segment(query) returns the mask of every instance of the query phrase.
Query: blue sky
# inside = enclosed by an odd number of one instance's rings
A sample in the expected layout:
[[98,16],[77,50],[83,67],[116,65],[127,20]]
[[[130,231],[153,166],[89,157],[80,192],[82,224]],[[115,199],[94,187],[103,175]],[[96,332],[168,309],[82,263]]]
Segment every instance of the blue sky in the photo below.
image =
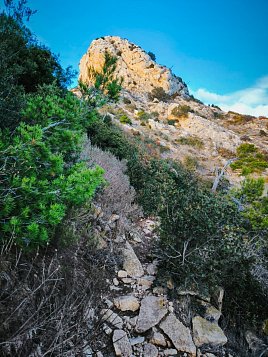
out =
[[60,54],[61,62],[65,67],[70,64],[77,69],[79,61],[94,38],[109,35],[117,35],[125,38],[156,54],[157,62],[172,67],[173,72],[182,77],[195,95],[205,102],[223,105],[225,109],[239,109],[250,114],[268,115],[268,0],[137,0],[133,1],[119,0],[108,1],[72,0],[29,0],[30,6],[38,11],[32,18],[29,25],[41,41],[50,47],[53,52]]

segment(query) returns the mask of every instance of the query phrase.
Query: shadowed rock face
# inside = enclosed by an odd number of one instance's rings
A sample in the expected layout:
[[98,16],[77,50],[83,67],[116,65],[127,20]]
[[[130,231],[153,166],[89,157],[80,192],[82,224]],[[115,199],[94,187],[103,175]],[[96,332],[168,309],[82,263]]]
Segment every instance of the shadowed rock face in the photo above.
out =
[[125,39],[114,36],[107,36],[94,40],[91,44],[87,52],[82,58],[80,62],[80,74],[79,79],[88,84],[93,84],[93,80],[89,71],[90,67],[97,71],[100,71],[104,62],[104,53],[107,51],[117,58],[117,68],[115,74],[116,77],[123,77],[123,83],[122,87],[127,90],[138,93],[144,93],[151,92],[153,88],[161,87],[169,94],[179,94],[185,96],[189,95],[187,86],[182,80],[174,75],[171,70],[164,66],[159,65],[141,48]]

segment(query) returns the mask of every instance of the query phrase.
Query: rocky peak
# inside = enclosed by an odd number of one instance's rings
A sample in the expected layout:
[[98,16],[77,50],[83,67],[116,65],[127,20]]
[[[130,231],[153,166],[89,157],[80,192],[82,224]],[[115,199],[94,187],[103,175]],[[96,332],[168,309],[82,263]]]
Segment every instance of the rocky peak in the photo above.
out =
[[112,55],[117,57],[117,66],[115,74],[116,77],[123,77],[123,82],[122,87],[126,90],[136,93],[146,93],[150,92],[157,87],[162,87],[169,95],[178,94],[187,97],[189,95],[187,86],[180,77],[175,76],[169,68],[158,64],[140,47],[126,40],[116,36],[107,36],[96,39],[92,42],[87,52],[82,58],[80,62],[80,74],[79,79],[85,83],[92,84],[92,78],[89,72],[89,68],[92,68],[97,71],[100,71],[104,62],[104,55],[105,51],[109,51]]

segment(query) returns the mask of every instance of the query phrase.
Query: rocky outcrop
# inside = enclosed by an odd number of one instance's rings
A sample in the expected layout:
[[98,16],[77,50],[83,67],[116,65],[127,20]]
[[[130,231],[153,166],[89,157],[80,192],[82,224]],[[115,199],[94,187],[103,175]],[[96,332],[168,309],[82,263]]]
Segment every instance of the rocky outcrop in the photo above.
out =
[[162,87],[168,94],[180,94],[188,97],[188,88],[179,77],[175,76],[169,68],[159,65],[141,48],[125,39],[115,36],[107,36],[94,40],[91,44],[87,52],[82,58],[80,62],[80,74],[79,79],[86,83],[93,84],[93,79],[89,69],[92,68],[96,71],[100,71],[104,62],[104,53],[107,51],[117,58],[117,67],[114,75],[119,78],[123,78],[123,88],[135,93],[146,93],[157,87]]

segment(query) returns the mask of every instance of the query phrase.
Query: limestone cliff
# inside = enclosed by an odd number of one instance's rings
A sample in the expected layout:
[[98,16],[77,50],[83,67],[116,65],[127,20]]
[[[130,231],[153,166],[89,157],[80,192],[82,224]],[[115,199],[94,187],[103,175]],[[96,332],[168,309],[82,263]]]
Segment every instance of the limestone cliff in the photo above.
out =
[[123,78],[123,88],[135,93],[144,93],[151,92],[153,88],[161,87],[169,94],[179,94],[188,97],[189,95],[187,86],[180,77],[175,76],[169,68],[158,64],[141,48],[125,39],[115,36],[107,36],[94,40],[91,44],[87,52],[82,58],[80,62],[80,75],[79,79],[87,83],[92,84],[92,78],[89,72],[90,67],[98,71],[101,69],[104,62],[104,54],[106,50],[117,57],[117,66],[115,76]]

